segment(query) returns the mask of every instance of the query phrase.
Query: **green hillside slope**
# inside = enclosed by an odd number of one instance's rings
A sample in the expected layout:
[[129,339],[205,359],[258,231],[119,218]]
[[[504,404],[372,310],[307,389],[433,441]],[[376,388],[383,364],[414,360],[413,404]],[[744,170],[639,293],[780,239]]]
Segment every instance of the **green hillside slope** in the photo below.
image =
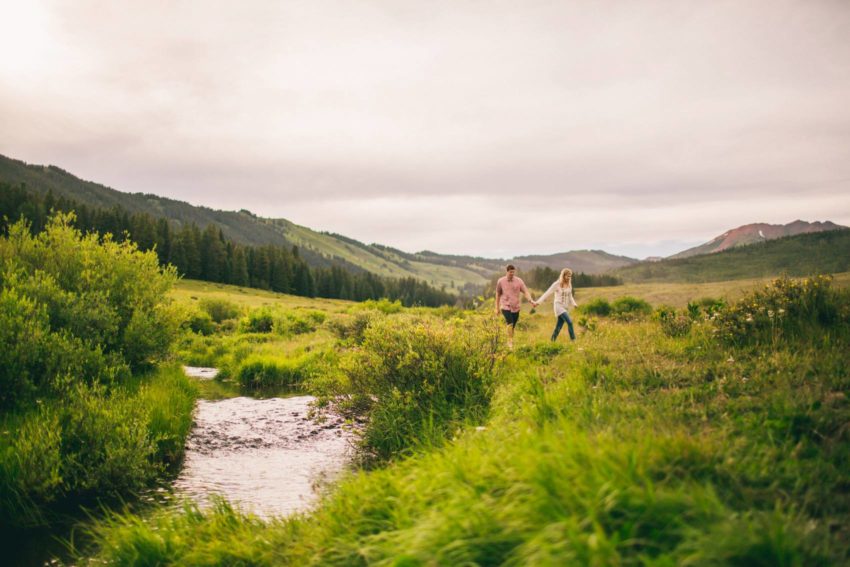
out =
[[569,267],[575,272],[582,272],[592,274],[599,274],[609,272],[615,269],[639,263],[638,259],[610,254],[601,250],[577,250],[549,255],[531,255],[516,257],[513,262],[521,269],[528,270],[538,267],[548,267],[558,270],[564,267]]
[[721,252],[678,259],[670,259],[657,262],[644,262],[617,270],[616,274],[628,282],[707,282],[749,278],[769,277],[785,273],[792,276],[799,276],[817,273],[836,273],[850,270],[850,230],[836,230],[827,232],[798,235],[730,249]]

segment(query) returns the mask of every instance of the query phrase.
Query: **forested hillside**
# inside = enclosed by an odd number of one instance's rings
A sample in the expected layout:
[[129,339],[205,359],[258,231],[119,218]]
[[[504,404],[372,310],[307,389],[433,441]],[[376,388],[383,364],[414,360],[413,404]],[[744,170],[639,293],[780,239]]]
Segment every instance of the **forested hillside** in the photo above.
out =
[[628,282],[704,282],[775,276],[784,273],[793,276],[800,276],[821,273],[838,273],[850,270],[850,230],[842,229],[787,237],[729,249],[725,251],[686,258],[670,259],[657,262],[645,262],[617,270],[615,274]]
[[174,265],[180,274],[189,278],[258,288],[304,296],[360,300],[386,298],[402,301],[405,305],[439,305],[456,303],[457,297],[412,277],[402,278],[381,277],[353,266],[311,267],[301,254],[299,248],[276,245],[249,246],[236,243],[226,237],[222,229],[210,222],[203,229],[194,223],[177,224],[145,213],[132,213],[117,205],[107,209],[88,206],[64,197],[55,197],[51,191],[42,196],[22,186],[13,186],[0,182],[0,234],[5,234],[10,223],[22,217],[30,221],[32,233],[38,233],[44,228],[52,211],[75,212],[74,226],[84,231],[113,235],[118,242],[130,238],[142,251],[155,250],[161,263]]

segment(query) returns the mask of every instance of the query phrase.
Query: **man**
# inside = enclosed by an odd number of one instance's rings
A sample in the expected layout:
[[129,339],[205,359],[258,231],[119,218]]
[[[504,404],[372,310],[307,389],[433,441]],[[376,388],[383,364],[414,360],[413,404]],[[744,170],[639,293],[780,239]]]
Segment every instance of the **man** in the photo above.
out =
[[495,308],[497,316],[500,310],[504,317],[508,326],[508,346],[511,350],[513,346],[514,329],[519,318],[521,300],[520,293],[524,294],[533,307],[537,306],[523,280],[516,276],[516,267],[510,264],[506,266],[506,275],[501,278],[497,281],[496,288]]

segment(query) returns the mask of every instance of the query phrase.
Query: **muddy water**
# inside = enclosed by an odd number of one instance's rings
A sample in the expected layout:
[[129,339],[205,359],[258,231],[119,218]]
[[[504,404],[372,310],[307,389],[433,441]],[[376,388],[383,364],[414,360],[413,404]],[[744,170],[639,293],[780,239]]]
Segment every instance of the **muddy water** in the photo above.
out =
[[221,494],[231,502],[262,516],[284,515],[309,508],[316,501],[320,488],[340,474],[353,455],[351,434],[344,429],[340,418],[333,418],[322,424],[315,423],[308,415],[311,395],[283,398],[259,399],[240,397],[216,401],[200,400],[196,409],[195,426],[187,442],[184,467],[174,485],[176,493],[194,498],[202,504],[213,494]]

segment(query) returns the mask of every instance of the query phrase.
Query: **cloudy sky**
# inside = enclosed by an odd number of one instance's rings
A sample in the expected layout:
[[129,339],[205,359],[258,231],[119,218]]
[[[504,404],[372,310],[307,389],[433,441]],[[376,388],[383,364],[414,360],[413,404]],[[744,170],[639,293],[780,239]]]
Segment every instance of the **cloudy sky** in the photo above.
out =
[[501,257],[595,247],[635,256],[667,255],[745,223],[829,220],[850,225],[850,3],[845,0],[621,1],[300,0],[296,1],[0,1],[0,153],[33,163],[53,163],[79,176],[125,191],[150,192],[216,208],[241,209],[400,248]]

